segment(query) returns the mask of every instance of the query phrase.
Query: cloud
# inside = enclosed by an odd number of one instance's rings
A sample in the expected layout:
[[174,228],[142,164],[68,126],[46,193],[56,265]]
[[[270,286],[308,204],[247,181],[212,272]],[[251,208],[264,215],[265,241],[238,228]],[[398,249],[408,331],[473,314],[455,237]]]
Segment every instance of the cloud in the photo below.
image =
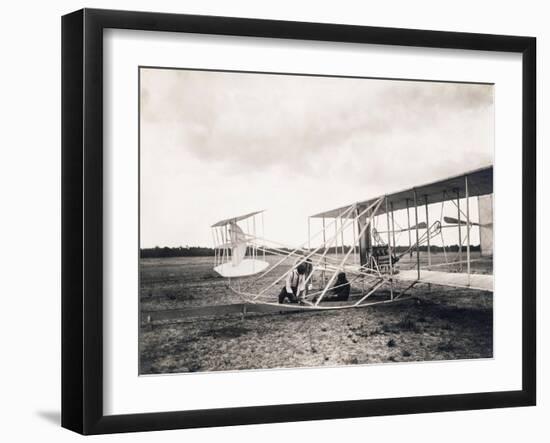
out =
[[[188,156],[222,166],[227,173],[241,173],[244,167],[264,172],[274,168],[288,169],[292,174],[313,175],[328,169],[344,153],[350,160],[367,157],[372,160],[363,166],[368,168],[374,158],[401,158],[419,150],[432,157],[444,152],[451,162],[459,160],[472,145],[480,153],[480,144],[485,144],[492,130],[489,120],[492,103],[492,86],[482,85],[295,76],[148,69],[142,71],[142,123],[145,129],[149,124],[159,142],[163,135],[170,148]],[[484,162],[490,161],[492,153],[490,146],[484,146]],[[442,144],[452,146],[454,153],[445,148]],[[357,172],[350,177],[357,179]]]

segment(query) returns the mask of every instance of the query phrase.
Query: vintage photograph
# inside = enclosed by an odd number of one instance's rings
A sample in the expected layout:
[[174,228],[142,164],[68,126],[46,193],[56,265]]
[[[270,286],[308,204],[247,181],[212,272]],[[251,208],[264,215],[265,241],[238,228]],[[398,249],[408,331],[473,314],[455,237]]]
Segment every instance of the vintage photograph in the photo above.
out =
[[139,312],[139,375],[379,364],[397,364],[440,360],[487,359],[493,357],[493,222],[494,84],[228,71],[143,67],[139,68]]

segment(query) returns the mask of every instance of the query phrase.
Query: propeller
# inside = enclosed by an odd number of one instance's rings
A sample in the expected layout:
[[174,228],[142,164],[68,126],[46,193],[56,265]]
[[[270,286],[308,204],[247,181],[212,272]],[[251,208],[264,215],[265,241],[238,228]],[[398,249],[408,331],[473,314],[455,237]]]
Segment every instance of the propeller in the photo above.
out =
[[[463,225],[467,225],[467,222],[463,220],[459,220],[453,217],[449,217],[445,216],[444,219],[445,222],[450,224],[454,224],[459,225],[457,224]],[[480,226],[484,227],[491,226],[494,224],[492,222],[490,223],[481,224],[476,222],[470,222],[470,225],[475,226]]]
[[[427,224],[425,222],[421,222],[416,225],[412,226],[411,225],[410,230],[414,230],[418,228],[419,229],[425,229],[427,228]],[[405,228],[400,230],[402,231],[400,232],[404,232],[409,230],[409,228]]]
[[[445,216],[444,219],[445,222],[451,224],[456,224],[464,225],[468,224],[463,220],[459,220],[456,218]],[[477,223],[470,222],[471,225],[477,225]]]

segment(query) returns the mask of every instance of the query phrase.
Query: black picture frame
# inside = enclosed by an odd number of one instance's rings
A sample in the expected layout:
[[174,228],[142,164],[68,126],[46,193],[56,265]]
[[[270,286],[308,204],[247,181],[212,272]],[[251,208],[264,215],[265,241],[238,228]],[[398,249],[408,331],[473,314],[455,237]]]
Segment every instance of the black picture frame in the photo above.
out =
[[[526,37],[418,30],[191,15],[83,9],[64,16],[62,20],[62,426],[83,434],[96,434],[342,418],[536,405],[536,38]],[[522,279],[522,390],[513,391],[330,402],[118,415],[104,415],[103,410],[102,276],[103,262],[103,145],[103,30],[109,28],[325,41],[508,52],[522,54],[523,83],[522,112],[523,203],[522,210]]]

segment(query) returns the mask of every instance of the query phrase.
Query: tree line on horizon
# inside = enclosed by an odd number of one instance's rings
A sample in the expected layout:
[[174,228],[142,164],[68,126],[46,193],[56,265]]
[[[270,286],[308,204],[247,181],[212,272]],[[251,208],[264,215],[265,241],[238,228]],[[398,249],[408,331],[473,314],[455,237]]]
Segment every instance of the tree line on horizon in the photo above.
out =
[[[161,247],[157,246],[153,248],[140,248],[140,258],[157,258],[180,257],[203,257],[214,256],[215,252],[215,248],[205,247],[180,247]],[[458,252],[460,247],[457,244],[444,247],[447,252]],[[443,252],[443,246],[432,245],[429,249],[433,252]],[[409,248],[406,246],[397,246],[394,250],[398,253],[405,252]],[[480,252],[480,245],[471,245],[469,249],[473,252]],[[419,246],[420,252],[427,252],[427,245]],[[336,253],[336,248],[332,247],[327,249],[329,254]],[[282,250],[290,253],[293,250],[285,248],[279,248]],[[350,246],[344,246],[345,252],[349,251]],[[461,250],[466,251],[466,246],[463,246]],[[341,245],[338,249],[338,253],[341,253]],[[231,250],[227,251],[231,256]],[[267,252],[266,255],[273,255]],[[263,254],[258,251],[258,255]],[[247,253],[251,252],[250,249]]]

